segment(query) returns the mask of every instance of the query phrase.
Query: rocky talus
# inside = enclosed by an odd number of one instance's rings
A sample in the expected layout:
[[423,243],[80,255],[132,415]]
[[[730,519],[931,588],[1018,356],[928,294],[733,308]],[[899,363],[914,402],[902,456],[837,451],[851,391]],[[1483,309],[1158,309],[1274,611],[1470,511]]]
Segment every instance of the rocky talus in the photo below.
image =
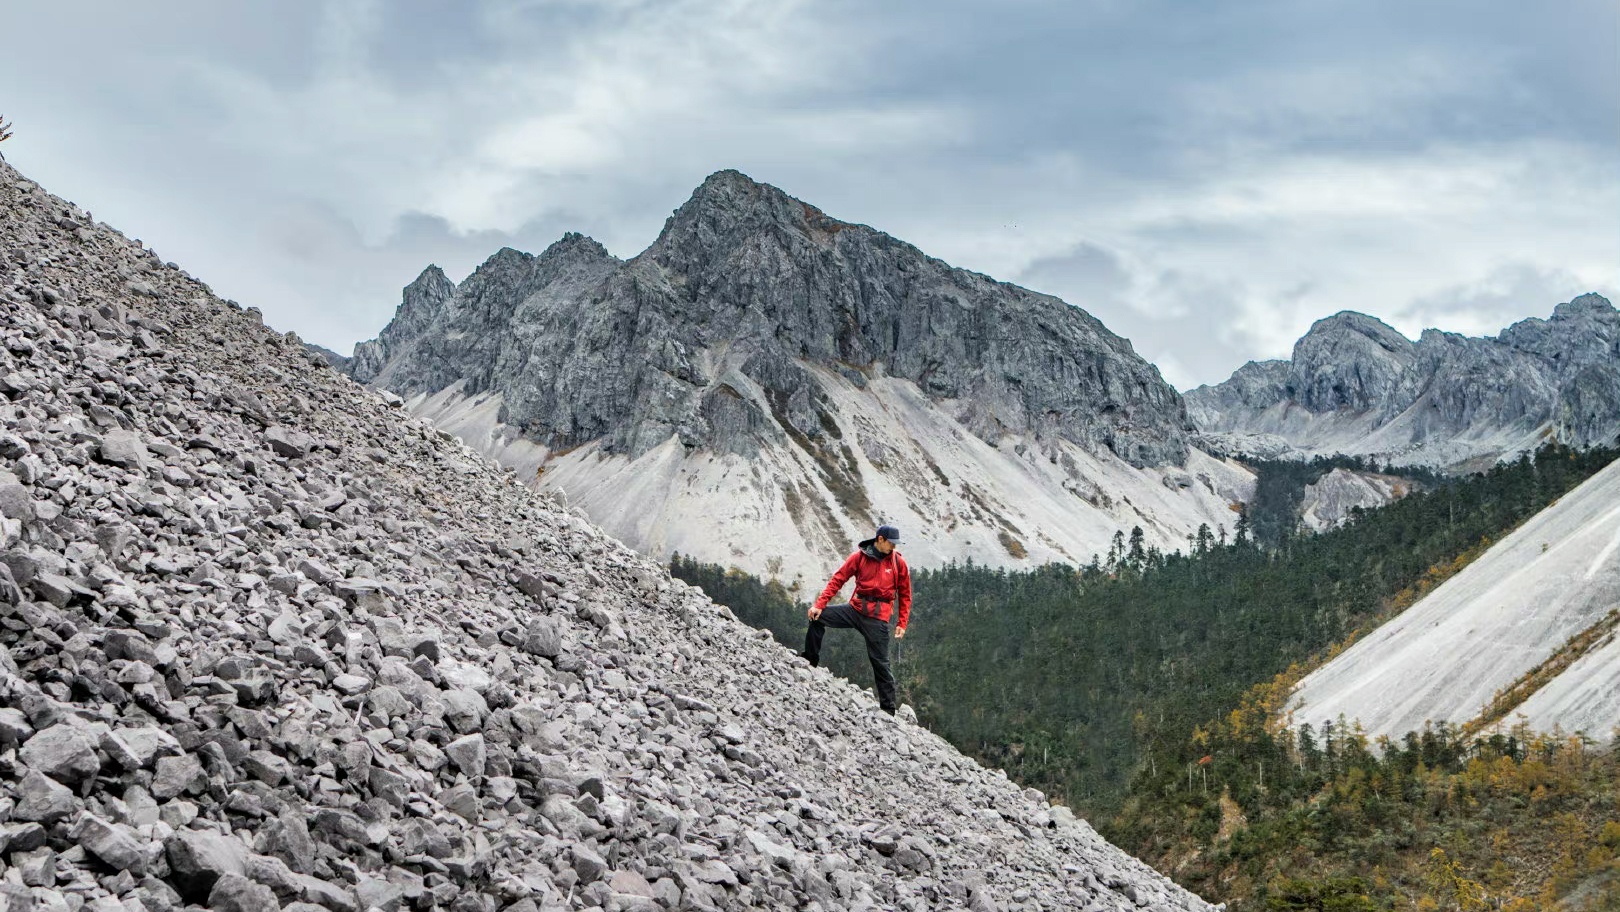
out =
[[761,909],[1203,909],[1205,904],[1100,839],[1085,823],[963,757],[924,728],[880,714],[866,694],[808,666],[585,522],[351,380],[173,266],[0,164],[0,760],[0,905],[60,912],[161,912],[184,907],[305,912]]

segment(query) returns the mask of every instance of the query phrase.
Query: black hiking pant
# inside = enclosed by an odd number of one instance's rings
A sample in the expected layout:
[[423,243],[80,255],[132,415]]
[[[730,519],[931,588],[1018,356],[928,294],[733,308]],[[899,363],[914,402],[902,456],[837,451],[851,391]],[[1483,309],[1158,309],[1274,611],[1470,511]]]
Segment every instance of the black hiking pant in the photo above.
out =
[[818,618],[809,622],[803,655],[813,667],[818,665],[824,633],[827,628],[853,628],[859,631],[866,641],[868,656],[873,670],[877,695],[881,709],[891,714],[896,711],[896,680],[889,666],[889,649],[890,627],[888,622],[862,614],[847,604],[829,605]]

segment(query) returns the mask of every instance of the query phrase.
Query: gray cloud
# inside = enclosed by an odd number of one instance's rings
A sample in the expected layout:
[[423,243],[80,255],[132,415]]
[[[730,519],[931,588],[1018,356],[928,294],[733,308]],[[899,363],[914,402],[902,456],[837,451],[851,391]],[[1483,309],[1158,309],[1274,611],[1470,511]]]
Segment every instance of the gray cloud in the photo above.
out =
[[1066,297],[1126,336],[1179,387],[1221,379],[1245,359],[1281,356],[1314,319],[1347,307],[1381,316],[1403,329],[1489,330],[1585,291],[1620,287],[1620,98],[1613,3],[1585,0],[1541,7],[1439,3],[1022,3],[703,0],[538,0],[453,4],[416,0],[341,0],[293,5],[181,0],[157,6],[66,0],[0,10],[0,29],[14,38],[0,62],[0,110],[19,125],[6,151],[13,163],[287,329],[340,351],[376,332],[397,306],[399,289],[432,261],[458,279],[502,244],[537,251],[568,229],[592,234],[621,256],[639,252],[706,173],[735,166],[846,219],[872,224],[952,262]]
[[1167,381],[1182,389],[1196,385],[1195,378],[1223,377],[1249,357],[1258,342],[1241,331],[1240,323],[1244,290],[1220,279],[1168,269],[1156,270],[1148,264],[1128,263],[1121,255],[1084,241],[1066,253],[1034,261],[1017,276],[1019,284],[1057,296],[1094,314],[1115,332],[1131,340],[1138,352],[1156,364]]
[[[1565,302],[1590,290],[1587,283],[1565,270],[1546,270],[1526,262],[1509,262],[1501,265],[1481,280],[1447,287],[1408,302],[1390,313],[1388,321],[1408,336],[1416,338],[1424,328],[1439,327],[1471,335],[1495,335],[1502,329],[1528,316],[1547,317],[1555,304]],[[1613,286],[1596,289],[1620,306],[1620,297]]]

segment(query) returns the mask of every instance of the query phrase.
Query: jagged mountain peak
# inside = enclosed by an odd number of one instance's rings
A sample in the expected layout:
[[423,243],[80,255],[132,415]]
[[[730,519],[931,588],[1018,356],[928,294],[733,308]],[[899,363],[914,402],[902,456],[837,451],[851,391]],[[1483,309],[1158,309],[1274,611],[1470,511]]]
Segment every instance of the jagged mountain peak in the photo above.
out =
[[419,318],[430,317],[454,293],[456,286],[438,265],[430,265],[404,288],[399,314],[405,315],[412,311],[418,311],[415,317]]
[[430,264],[406,287],[425,286],[442,282],[449,282],[448,278],[441,267],[436,264]]
[[687,201],[680,209],[687,209],[695,204],[739,207],[744,208],[761,203],[775,204],[786,202],[800,203],[785,191],[774,185],[757,180],[737,169],[724,169],[711,174],[695,188]]
[[1362,410],[1391,393],[1414,358],[1414,343],[1380,320],[1355,311],[1342,311],[1316,322],[1296,344],[1293,353],[1293,379],[1287,390],[1310,409],[1318,412],[1344,408]]
[[666,268],[698,273],[707,269],[729,269],[733,256],[763,253],[766,249],[799,261],[818,256],[844,229],[859,228],[862,236],[897,244],[892,238],[865,226],[858,226],[827,216],[824,212],[774,186],[753,179],[737,170],[724,170],[709,176],[666,221],[658,238],[643,256],[650,257]]
[[713,173],[694,189],[689,197],[672,215],[670,221],[677,224],[703,213],[740,216],[760,208],[783,204],[791,199],[785,192],[774,186],[757,181],[739,171],[728,169]]
[[1296,345],[1296,352],[1300,345],[1305,345],[1325,339],[1350,335],[1368,339],[1387,351],[1396,353],[1408,351],[1414,343],[1398,331],[1376,317],[1355,311],[1345,310],[1316,321]]
[[741,190],[747,192],[774,191],[781,193],[779,189],[754,179],[738,169],[720,169],[707,176],[694,191],[694,197],[707,194],[722,193],[733,190]]
[[457,287],[436,264],[431,264],[403,289],[401,300],[394,317],[376,340],[356,344],[346,367],[350,374],[363,382],[373,381],[382,373],[391,354],[421,335],[438,319],[456,294]]
[[605,246],[590,236],[577,232],[568,232],[547,247],[540,255],[540,260],[569,259],[580,257],[590,259],[614,259]]
[[1519,321],[1501,331],[1496,339],[1515,349],[1526,351],[1558,362],[1562,365],[1620,360],[1620,314],[1606,298],[1596,293],[1588,293],[1556,306],[1550,318],[1534,317]]
[[[601,243],[590,237],[577,232],[569,232],[548,246],[533,262],[525,297],[532,300],[538,295],[542,297],[555,297],[555,292],[566,290],[571,293],[598,280],[604,275],[621,264]],[[520,308],[511,316],[515,321],[523,319]]]
[[418,330],[430,320],[454,294],[456,286],[438,265],[430,265],[403,289],[402,299],[394,321],[402,323],[401,330]]
[[1582,317],[1615,317],[1617,310],[1608,298],[1596,293],[1587,293],[1577,297],[1566,303],[1557,304],[1552,315],[1552,320],[1574,319]]
[[[604,387],[598,370],[588,387],[566,394],[534,388],[559,382],[560,374],[514,381],[529,406],[507,397],[507,408],[575,411],[567,421],[537,417],[523,426],[550,429],[541,436],[548,445],[573,445],[608,434],[608,449],[639,455],[676,432],[690,445],[749,452],[755,444],[716,427],[712,386],[727,369],[740,369],[768,395],[779,395],[784,418],[807,437],[822,434],[812,385],[797,363],[891,375],[919,382],[928,398],[962,402],[973,431],[988,442],[1008,433],[1048,435],[1111,450],[1136,465],[1178,463],[1187,455],[1185,408],[1151,365],[1089,315],[1058,300],[952,267],[871,228],[838,221],[778,189],[732,169],[714,173],[675,211],[652,246],[588,293],[597,300],[624,304],[559,328],[576,335],[560,345],[556,356],[602,353],[616,371],[658,371]],[[476,327],[445,327],[448,334],[520,337],[544,344],[542,335],[499,324],[523,312],[515,304],[554,279],[526,255],[503,248],[460,285],[456,313],[477,315]],[[565,237],[554,249],[584,248],[603,264],[606,251],[582,237]],[[768,424],[758,402],[745,404],[740,426],[756,430]],[[717,346],[735,353],[739,363],[722,365],[694,355]],[[658,344],[623,364],[619,348]],[[561,303],[553,300],[545,319],[563,319]],[[461,376],[479,374],[487,365],[462,364]],[[417,371],[414,376],[437,383],[445,373]],[[506,363],[532,365],[535,359],[513,355]],[[486,299],[489,286],[500,292],[501,306]],[[434,391],[412,385],[401,392]]]
[[1292,360],[1268,371],[1240,370],[1224,383],[1188,392],[1189,414],[1228,451],[1294,449],[1297,454],[1353,453],[1401,463],[1427,463],[1464,470],[1480,469],[1496,459],[1532,449],[1549,437],[1575,445],[1607,443],[1620,431],[1620,314],[1605,297],[1591,292],[1556,306],[1550,318],[1523,319],[1492,337],[1474,337],[1430,328],[1414,343],[1374,317],[1347,311],[1319,321],[1296,344]]
[[492,282],[501,283],[522,282],[532,277],[576,263],[618,262],[599,241],[578,232],[567,232],[538,255],[525,252],[509,246],[503,246],[472,271],[459,287],[477,288]]
[[534,255],[521,251],[509,246],[503,246],[487,258],[466,277],[458,287],[465,288],[470,285],[475,286],[492,281],[501,281],[496,276],[509,276],[522,273],[530,269],[535,259]]
[[1443,346],[1465,345],[1483,342],[1487,343],[1491,340],[1468,336],[1464,333],[1432,327],[1428,327],[1421,331],[1417,345],[1425,349]]

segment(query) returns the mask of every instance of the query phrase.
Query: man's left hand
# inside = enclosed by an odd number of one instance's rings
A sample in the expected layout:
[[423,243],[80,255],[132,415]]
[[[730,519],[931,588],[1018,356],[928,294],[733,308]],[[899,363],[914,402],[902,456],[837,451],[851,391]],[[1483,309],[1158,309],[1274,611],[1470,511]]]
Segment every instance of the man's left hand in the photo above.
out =
[[895,637],[897,640],[904,639],[906,632],[906,627],[898,627],[895,631]]

